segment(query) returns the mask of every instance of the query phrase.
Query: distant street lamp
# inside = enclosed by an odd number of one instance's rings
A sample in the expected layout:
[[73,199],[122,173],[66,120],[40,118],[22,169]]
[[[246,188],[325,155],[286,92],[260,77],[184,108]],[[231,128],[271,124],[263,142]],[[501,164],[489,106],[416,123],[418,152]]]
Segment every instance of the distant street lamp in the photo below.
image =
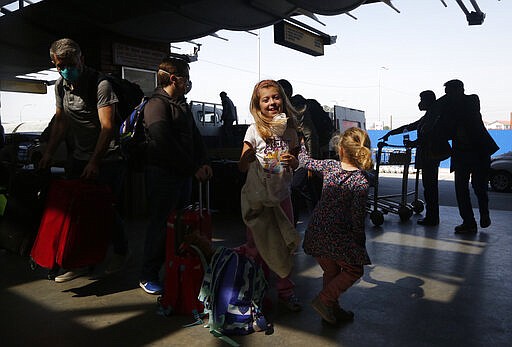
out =
[[258,81],[262,80],[261,79],[261,32],[262,31],[258,30],[258,33],[256,33],[249,31],[245,31],[248,33],[252,35],[257,37],[257,49],[258,67]]
[[258,46],[258,81],[262,80],[261,79],[261,32],[262,31],[258,30],[258,42],[257,40]]
[[382,66],[379,68],[378,81],[378,120],[380,124],[381,118],[381,71],[384,70],[388,70],[390,69],[384,66]]

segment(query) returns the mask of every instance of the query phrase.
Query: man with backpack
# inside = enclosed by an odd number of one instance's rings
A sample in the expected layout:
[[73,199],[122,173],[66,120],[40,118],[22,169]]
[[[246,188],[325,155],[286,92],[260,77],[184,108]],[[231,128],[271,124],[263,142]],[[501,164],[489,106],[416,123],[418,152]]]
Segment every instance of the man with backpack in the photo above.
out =
[[[73,135],[73,152],[71,157],[69,178],[81,178],[87,180],[94,180],[100,183],[108,184],[115,196],[120,194],[124,175],[124,162],[117,144],[115,126],[115,116],[118,105],[118,99],[109,80],[101,77],[98,72],[84,64],[84,59],[79,45],[74,41],[68,38],[63,38],[52,43],[50,50],[50,57],[61,76],[55,84],[56,108],[53,125],[47,147],[39,164],[40,169],[50,168],[53,154],[69,129]],[[106,269],[106,273],[111,273],[120,270],[126,263],[128,256],[128,247],[125,235],[123,222],[120,216],[116,211],[115,224],[112,237],[113,249],[113,256],[110,263]],[[55,282],[65,282],[90,273],[90,267],[77,269],[68,269],[69,271],[55,278]]]
[[206,149],[190,109],[184,96],[191,88],[189,76],[189,66],[186,61],[176,58],[165,58],[159,65],[157,73],[158,87],[144,108],[144,121],[147,135],[146,164],[146,188],[149,206],[149,222],[146,235],[142,271],[139,285],[147,294],[161,294],[163,287],[159,279],[160,269],[165,260],[166,232],[166,222],[170,212],[174,209],[184,207],[189,203],[193,176],[200,181],[204,181],[212,177],[212,169],[206,164],[207,156]]

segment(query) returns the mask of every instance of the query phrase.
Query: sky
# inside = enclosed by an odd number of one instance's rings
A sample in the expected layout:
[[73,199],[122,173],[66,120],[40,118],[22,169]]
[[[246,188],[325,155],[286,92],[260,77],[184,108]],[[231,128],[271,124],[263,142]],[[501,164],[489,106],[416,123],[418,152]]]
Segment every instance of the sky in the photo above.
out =
[[[191,64],[192,91],[187,95],[188,99],[220,103],[219,93],[224,90],[237,106],[240,123],[253,122],[249,110],[249,103],[253,87],[261,79],[288,79],[294,87],[294,94],[301,94],[307,98],[315,98],[323,105],[339,105],[365,111],[368,128],[380,120],[387,126],[397,127],[414,121],[422,115],[417,106],[420,91],[432,89],[438,97],[444,94],[444,82],[456,78],[464,82],[467,94],[479,94],[483,118],[488,121],[508,120],[512,111],[512,98],[507,87],[512,81],[512,31],[509,26],[512,15],[512,1],[487,0],[478,2],[481,9],[487,16],[482,26],[469,26],[463,13],[455,0],[445,0],[448,6],[444,7],[440,0],[394,0],[393,4],[402,12],[398,13],[383,3],[363,5],[351,12],[357,20],[345,15],[319,17],[325,26],[303,16],[298,19],[332,36],[337,36],[337,44],[325,46],[324,56],[314,57],[273,43],[273,27],[253,31],[257,36],[245,32],[219,31],[218,35],[228,40],[209,37],[193,40],[201,45],[198,61]],[[1,92],[1,115],[3,123],[49,119],[54,112],[54,96],[51,87],[48,96]],[[182,49],[171,49],[177,53],[191,53],[193,45],[186,43],[172,44]],[[463,0],[469,10],[473,9],[469,0]]]

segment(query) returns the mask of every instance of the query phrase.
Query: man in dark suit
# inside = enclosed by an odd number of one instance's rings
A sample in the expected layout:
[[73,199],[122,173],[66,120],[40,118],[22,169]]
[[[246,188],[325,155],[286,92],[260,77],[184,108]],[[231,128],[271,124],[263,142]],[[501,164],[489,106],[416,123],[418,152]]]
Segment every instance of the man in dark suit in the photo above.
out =
[[448,135],[452,140],[453,154],[452,152],[451,169],[455,177],[455,188],[459,212],[463,223],[455,227],[455,234],[477,233],[477,225],[472,208],[469,190],[469,181],[470,181],[478,201],[481,228],[487,228],[491,223],[488,205],[488,176],[490,168],[490,158],[499,148],[484,126],[480,112],[480,102],[478,96],[474,94],[470,95],[465,95],[463,82],[455,79],[444,83],[446,95],[440,98],[441,118]]

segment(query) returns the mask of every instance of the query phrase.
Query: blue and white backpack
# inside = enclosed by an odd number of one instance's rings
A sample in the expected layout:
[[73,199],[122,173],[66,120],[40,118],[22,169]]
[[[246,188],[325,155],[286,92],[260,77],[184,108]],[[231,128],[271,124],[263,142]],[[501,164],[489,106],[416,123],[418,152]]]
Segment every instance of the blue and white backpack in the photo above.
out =
[[239,345],[235,342],[224,335],[246,335],[258,331],[272,332],[272,325],[268,323],[260,309],[268,286],[262,268],[251,259],[228,248],[220,247],[215,251],[210,264],[210,268],[206,271],[199,296],[205,307],[205,311],[209,316],[208,326],[211,333],[234,346]]
[[133,159],[142,155],[145,150],[146,142],[146,135],[144,127],[144,108],[150,98],[144,97],[139,105],[136,106],[131,113],[121,124],[119,130],[120,145],[123,153],[128,159]]

